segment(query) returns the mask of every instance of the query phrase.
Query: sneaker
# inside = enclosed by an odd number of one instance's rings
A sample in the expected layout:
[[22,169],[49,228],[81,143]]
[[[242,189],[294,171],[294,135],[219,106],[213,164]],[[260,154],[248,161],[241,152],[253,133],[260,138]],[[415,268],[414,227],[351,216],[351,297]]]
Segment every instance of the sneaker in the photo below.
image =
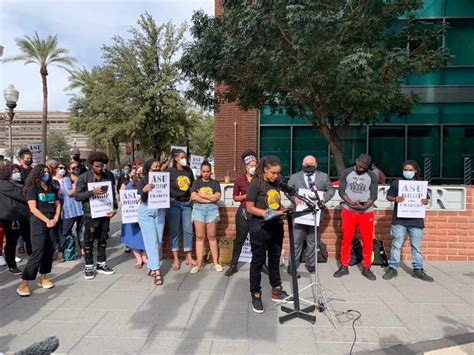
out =
[[238,272],[238,270],[237,265],[231,265],[229,269],[225,272],[225,276],[231,276],[236,273]]
[[86,265],[84,273],[85,275],[85,279],[94,279],[95,275],[94,269],[93,265]]
[[413,269],[412,277],[417,278],[421,280],[429,282],[433,282],[434,280],[433,278],[428,275],[424,272],[424,269]]
[[96,268],[97,272],[103,274],[107,275],[111,275],[115,273],[115,271],[111,268],[104,262],[105,263],[97,264]]
[[21,275],[22,273],[22,272],[19,268],[15,267],[13,268],[9,268],[9,272],[14,275]]
[[195,274],[202,270],[202,266],[193,266],[190,271],[191,274]]
[[223,267],[219,264],[214,264],[213,268],[218,272],[222,272],[223,271]]
[[340,278],[344,276],[349,274],[349,270],[347,266],[345,266],[341,265],[337,271],[333,274],[333,277],[338,278]]
[[251,294],[252,298],[252,307],[254,312],[257,313],[263,313],[264,311],[263,305],[261,297],[261,292],[256,292]]
[[[282,289],[282,286],[278,286],[280,287],[273,287],[272,289],[271,300],[274,302],[279,302],[284,300],[289,297],[288,293]],[[288,302],[291,302],[291,299],[289,299]]]
[[54,284],[46,277],[40,277],[38,280],[38,286],[39,286],[45,289],[50,289],[54,287]]
[[22,281],[18,287],[16,291],[19,296],[24,297],[30,296],[31,293],[29,287],[28,283],[26,281]]
[[316,270],[314,266],[310,266],[306,265],[306,268],[309,273],[314,274]]
[[395,269],[391,267],[389,267],[386,271],[384,275],[383,274],[383,279],[388,280],[392,279],[393,278],[398,276],[398,271]]
[[0,267],[5,266],[6,264],[6,262],[3,255],[0,255]]
[[24,246],[19,246],[17,252],[18,250],[18,253],[22,254],[26,253]]
[[376,280],[376,276],[373,273],[370,268],[363,268],[362,273],[362,275],[368,279],[369,280],[374,281]]
[[17,256],[15,256],[15,262],[18,263],[22,261],[22,258],[21,258]]

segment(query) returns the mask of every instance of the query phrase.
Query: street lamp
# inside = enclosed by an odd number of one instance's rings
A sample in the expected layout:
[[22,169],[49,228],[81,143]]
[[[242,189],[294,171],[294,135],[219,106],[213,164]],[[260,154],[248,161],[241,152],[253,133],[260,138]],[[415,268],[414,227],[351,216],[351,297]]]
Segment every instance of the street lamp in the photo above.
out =
[[12,129],[11,125],[15,114],[14,110],[17,105],[17,103],[19,96],[19,92],[11,83],[4,91],[4,97],[8,111],[1,115],[1,119],[5,121],[8,126],[9,143],[9,147],[11,156],[11,162],[13,162],[13,157],[12,134]]

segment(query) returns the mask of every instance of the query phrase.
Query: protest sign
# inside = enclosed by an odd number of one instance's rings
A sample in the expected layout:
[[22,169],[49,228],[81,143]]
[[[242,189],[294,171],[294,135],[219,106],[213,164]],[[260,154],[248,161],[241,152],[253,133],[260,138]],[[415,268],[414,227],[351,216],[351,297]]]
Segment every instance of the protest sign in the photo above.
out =
[[398,195],[405,198],[402,203],[398,203],[397,212],[397,217],[402,218],[425,218],[426,207],[421,203],[421,199],[427,198],[427,193],[428,181],[422,181],[399,180],[399,186]]
[[238,262],[244,262],[248,263],[251,262],[252,258],[251,246],[250,241],[250,235],[247,235],[247,237],[242,247]]
[[120,190],[121,211],[122,221],[123,224],[132,223],[138,223],[138,209],[140,202],[140,196],[135,188],[130,190]]
[[31,144],[28,144],[28,149],[32,152],[32,156],[33,164],[39,164],[43,162],[44,149],[42,148],[44,147],[43,143],[35,143]]
[[99,187],[106,191],[104,194],[98,195],[93,195],[90,199],[91,218],[96,218],[105,217],[109,212],[113,211],[113,192],[112,185],[110,181],[104,181],[102,182],[96,182],[88,183],[88,190],[91,191],[95,188]]
[[170,176],[169,172],[149,172],[148,182],[154,185],[154,188],[148,192],[148,208],[152,209],[159,208],[170,208]]
[[[314,215],[311,213],[303,216],[295,219],[295,223],[300,224],[314,226]],[[300,188],[298,191],[298,194],[312,200],[315,199],[315,193],[309,189],[304,189]],[[296,206],[296,212],[302,211],[308,208],[307,204],[303,202]],[[319,227],[321,212],[322,211],[318,210],[316,218],[317,222],[317,226]],[[323,199],[323,192],[317,191],[318,195],[321,200]],[[313,202],[317,203],[317,199]]]

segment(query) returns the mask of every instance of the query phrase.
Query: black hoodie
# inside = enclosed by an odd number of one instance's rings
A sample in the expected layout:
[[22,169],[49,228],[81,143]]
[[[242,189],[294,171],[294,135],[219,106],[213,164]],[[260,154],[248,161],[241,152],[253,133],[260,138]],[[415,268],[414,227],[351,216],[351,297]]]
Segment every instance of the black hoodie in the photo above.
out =
[[10,221],[17,220],[24,221],[28,221],[30,216],[30,212],[21,186],[16,185],[8,180],[0,180],[0,220]]

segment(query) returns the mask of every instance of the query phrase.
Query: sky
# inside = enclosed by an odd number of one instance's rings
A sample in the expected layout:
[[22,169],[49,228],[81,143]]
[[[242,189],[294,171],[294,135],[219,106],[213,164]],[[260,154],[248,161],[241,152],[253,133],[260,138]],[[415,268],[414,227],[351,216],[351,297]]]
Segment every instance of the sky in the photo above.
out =
[[[116,35],[129,38],[128,30],[135,25],[140,15],[146,11],[150,13],[158,24],[171,21],[176,25],[186,22],[190,25],[194,11],[201,9],[210,14],[214,14],[214,0],[120,0],[0,0],[0,45],[4,46],[3,58],[20,54],[15,42],[15,38],[34,35],[36,30],[41,38],[45,38],[49,35],[58,35],[58,47],[69,49],[71,57],[76,58],[78,67],[85,67],[89,69],[96,65],[102,64],[101,47],[105,44],[112,44],[111,38]],[[21,62],[0,63],[0,88],[2,92],[9,84],[13,84],[20,93],[17,110],[42,110],[42,88],[38,64],[25,65]],[[68,84],[68,73],[61,68],[50,67],[48,76],[49,102],[49,110],[67,111],[69,106],[69,94],[63,90]],[[189,33],[187,38],[191,40]],[[1,101],[4,102],[2,94]]]

